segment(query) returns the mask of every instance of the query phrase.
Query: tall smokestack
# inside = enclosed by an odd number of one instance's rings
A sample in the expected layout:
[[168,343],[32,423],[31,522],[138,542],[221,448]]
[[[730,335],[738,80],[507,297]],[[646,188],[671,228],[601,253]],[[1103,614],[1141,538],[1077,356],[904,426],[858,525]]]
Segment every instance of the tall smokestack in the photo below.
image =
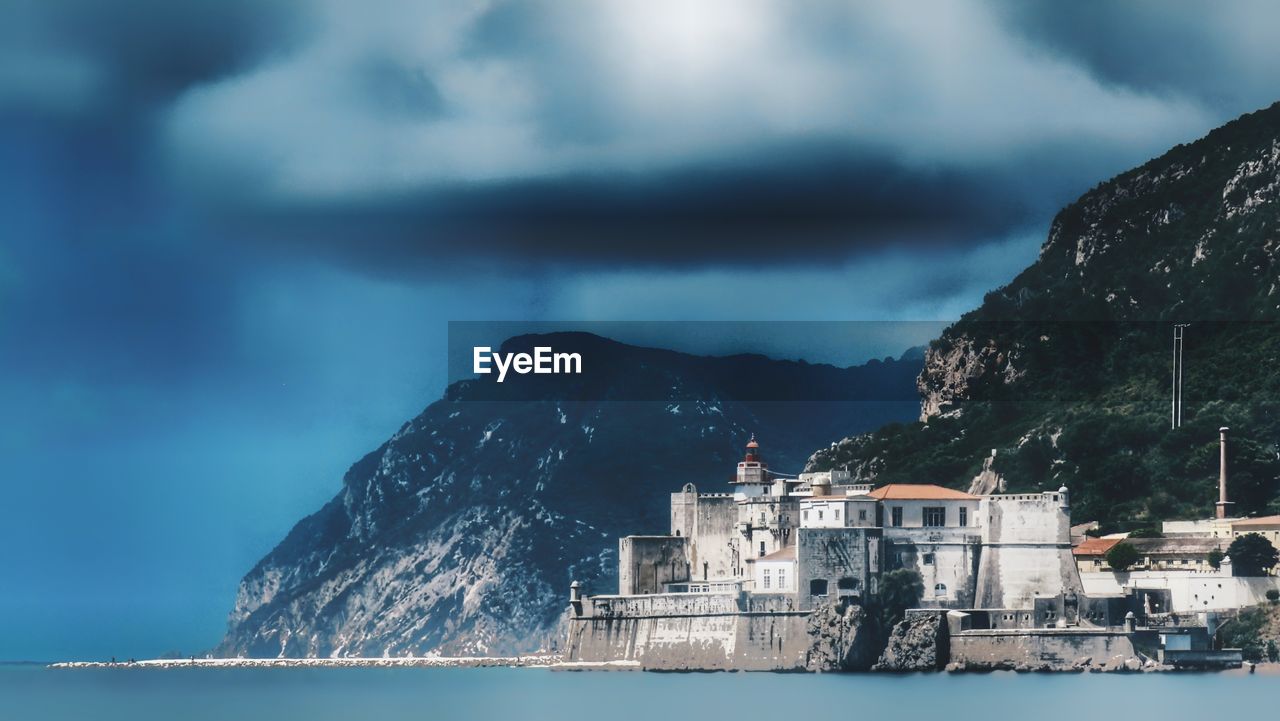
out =
[[1232,504],[1228,501],[1227,490],[1227,437],[1228,427],[1222,427],[1219,429],[1220,435],[1220,463],[1219,486],[1219,500],[1216,504],[1216,519],[1224,519],[1227,517],[1227,507]]

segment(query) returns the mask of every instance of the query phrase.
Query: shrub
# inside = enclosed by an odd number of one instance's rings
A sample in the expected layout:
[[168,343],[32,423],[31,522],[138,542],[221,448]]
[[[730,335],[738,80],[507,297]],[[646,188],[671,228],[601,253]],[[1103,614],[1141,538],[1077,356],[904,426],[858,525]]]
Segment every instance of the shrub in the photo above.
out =
[[896,569],[882,574],[880,593],[881,618],[883,626],[886,630],[890,629],[904,617],[905,610],[918,604],[924,592],[922,579],[919,573],[909,569]]
[[1280,590],[1274,588],[1266,591],[1265,596],[1268,601],[1274,604],[1280,602]]
[[1215,549],[1210,551],[1207,557],[1207,561],[1212,568],[1216,570],[1220,569],[1222,562],[1226,555],[1221,550]]
[[1120,542],[1111,548],[1106,555],[1106,561],[1111,568],[1116,571],[1124,571],[1131,567],[1139,558],[1138,552],[1134,546],[1128,543]]
[[1231,559],[1234,574],[1238,576],[1263,576],[1280,561],[1280,554],[1272,544],[1264,537],[1254,532],[1236,537],[1228,547],[1227,554]]
[[1260,661],[1269,650],[1262,641],[1261,632],[1266,620],[1266,615],[1259,606],[1242,610],[1234,619],[1230,619],[1221,625],[1222,643],[1224,648],[1241,648],[1243,657],[1247,660]]

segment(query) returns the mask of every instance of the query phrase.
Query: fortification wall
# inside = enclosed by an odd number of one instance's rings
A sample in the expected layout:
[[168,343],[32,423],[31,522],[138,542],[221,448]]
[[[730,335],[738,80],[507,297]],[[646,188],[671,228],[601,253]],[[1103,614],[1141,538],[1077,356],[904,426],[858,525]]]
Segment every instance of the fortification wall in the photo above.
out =
[[740,535],[737,530],[738,508],[731,495],[704,495],[697,496],[692,513],[694,530],[689,534],[690,544],[691,580],[723,580],[737,577],[741,566]]
[[1057,493],[993,495],[983,499],[980,512],[983,520],[983,549],[979,565],[975,604],[979,608],[997,608],[1018,609],[1032,608],[1036,597],[1055,596],[1069,592],[1082,593],[1078,570],[1070,551],[1070,519],[1066,495]]
[[1134,571],[1130,572],[1097,572],[1080,574],[1085,592],[1091,595],[1122,594],[1125,588],[1166,589],[1170,592],[1172,604],[1171,610],[1175,612],[1190,612],[1232,609],[1264,603],[1266,590],[1273,589],[1280,590],[1280,577],[1236,577],[1220,572],[1158,571]]
[[623,598],[614,596],[594,597],[584,603],[584,615],[568,617],[567,661],[600,662],[623,660],[635,661],[648,670],[796,670],[805,669],[812,644],[806,625],[808,613],[798,610],[789,596],[756,597],[743,594],[664,594],[651,596]]
[[629,536],[619,539],[619,594],[651,594],[663,592],[665,583],[689,581],[688,539],[676,536]]
[[885,571],[903,567],[921,574],[924,592],[919,606],[927,608],[973,608],[982,549],[980,538],[974,529],[891,529],[885,529]]
[[798,528],[797,545],[797,594],[804,608],[810,608],[843,596],[850,596],[862,600],[876,593],[875,582],[879,569],[881,529],[859,527],[855,528]]
[[1022,629],[1018,630],[981,630],[953,633],[950,637],[950,662],[971,670],[985,669],[1044,668],[1058,670],[1104,664],[1118,657],[1121,661],[1137,656],[1129,635],[1118,631],[1071,629]]

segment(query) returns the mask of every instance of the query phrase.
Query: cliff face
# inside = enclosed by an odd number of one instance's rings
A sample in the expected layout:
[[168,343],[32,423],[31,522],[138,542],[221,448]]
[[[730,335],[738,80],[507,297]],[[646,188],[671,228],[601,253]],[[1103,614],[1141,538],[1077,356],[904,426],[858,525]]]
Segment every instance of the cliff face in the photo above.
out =
[[[1280,371],[1277,367],[1280,305],[1280,104],[1241,118],[1094,188],[1057,214],[1037,261],[1007,286],[994,291],[929,346],[920,378],[921,424],[892,425],[873,434],[848,438],[811,456],[809,469],[846,467],[863,480],[940,482],[959,488],[969,486],[995,448],[997,457],[987,470],[1005,476],[1010,491],[1073,487],[1081,520],[1145,519],[1169,515],[1204,515],[1212,506],[1212,453],[1218,425],[1233,426],[1233,494],[1242,513],[1277,509]],[[1171,331],[1174,323],[1186,323],[1184,427],[1170,432]]]
[[1036,263],[1007,286],[989,294],[982,306],[967,315],[929,347],[919,384],[923,419],[944,413],[959,401],[989,397],[994,386],[1017,383],[1027,370],[1018,358],[1028,349],[994,324],[1004,322],[1096,321],[1101,322],[1244,320],[1276,320],[1280,315],[1280,235],[1277,230],[1280,189],[1280,104],[1231,122],[1195,143],[1176,147],[1163,156],[1094,188],[1056,216]]
[[[669,493],[692,481],[704,490],[725,490],[743,443],[754,431],[774,469],[798,471],[809,448],[836,439],[849,428],[870,428],[911,414],[910,398],[919,360],[878,362],[851,369],[773,361],[760,357],[705,358],[628,346],[587,335],[561,334],[539,340],[560,350],[580,350],[597,371],[572,381],[572,385],[460,382],[347,472],[337,497],[303,521],[243,579],[225,638],[215,652],[222,655],[295,656],[442,654],[499,654],[534,650],[553,644],[571,580],[580,580],[589,593],[616,592],[617,538],[630,533],[667,533]],[[769,397],[772,387],[779,397],[829,398],[822,402],[788,402]],[[512,340],[513,347],[533,345],[535,338]]]

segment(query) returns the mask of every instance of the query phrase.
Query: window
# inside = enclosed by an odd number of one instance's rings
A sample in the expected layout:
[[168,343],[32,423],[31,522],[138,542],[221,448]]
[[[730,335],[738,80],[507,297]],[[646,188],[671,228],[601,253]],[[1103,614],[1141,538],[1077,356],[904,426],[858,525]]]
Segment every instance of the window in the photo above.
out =
[[935,553],[923,553],[921,560],[922,564],[930,566],[935,565]]
[[824,511],[820,510],[816,513],[818,513],[818,520],[823,520],[824,516]]
[[961,527],[967,527],[968,509],[965,507],[959,507],[959,516],[958,520]]
[[891,525],[894,527],[901,527],[903,524],[903,511],[902,507],[891,507]]
[[810,583],[810,596],[826,596],[828,592],[828,582],[824,579],[813,579]]
[[923,525],[926,527],[940,527],[945,526],[945,507],[925,507],[923,510]]
[[786,570],[783,568],[779,568],[777,576],[777,588],[780,590],[786,590]]
[[859,513],[858,520],[861,521],[867,521],[867,513],[866,509],[859,509]]
[[762,557],[766,555],[766,544],[764,540],[759,543],[759,556]]
[[935,597],[945,597],[947,594],[947,589],[945,584],[941,583],[937,583],[934,587],[934,593]]
[[771,585],[771,571],[767,568],[763,570],[763,589],[770,589]]
[[837,581],[837,588],[840,590],[856,590],[858,586],[858,582],[857,579],[850,577],[843,577]]
[[839,519],[840,521],[840,511],[837,507],[834,511],[834,519],[838,521]]
[[806,521],[808,520],[809,516],[809,512],[810,511],[806,510],[802,512],[802,519]]

